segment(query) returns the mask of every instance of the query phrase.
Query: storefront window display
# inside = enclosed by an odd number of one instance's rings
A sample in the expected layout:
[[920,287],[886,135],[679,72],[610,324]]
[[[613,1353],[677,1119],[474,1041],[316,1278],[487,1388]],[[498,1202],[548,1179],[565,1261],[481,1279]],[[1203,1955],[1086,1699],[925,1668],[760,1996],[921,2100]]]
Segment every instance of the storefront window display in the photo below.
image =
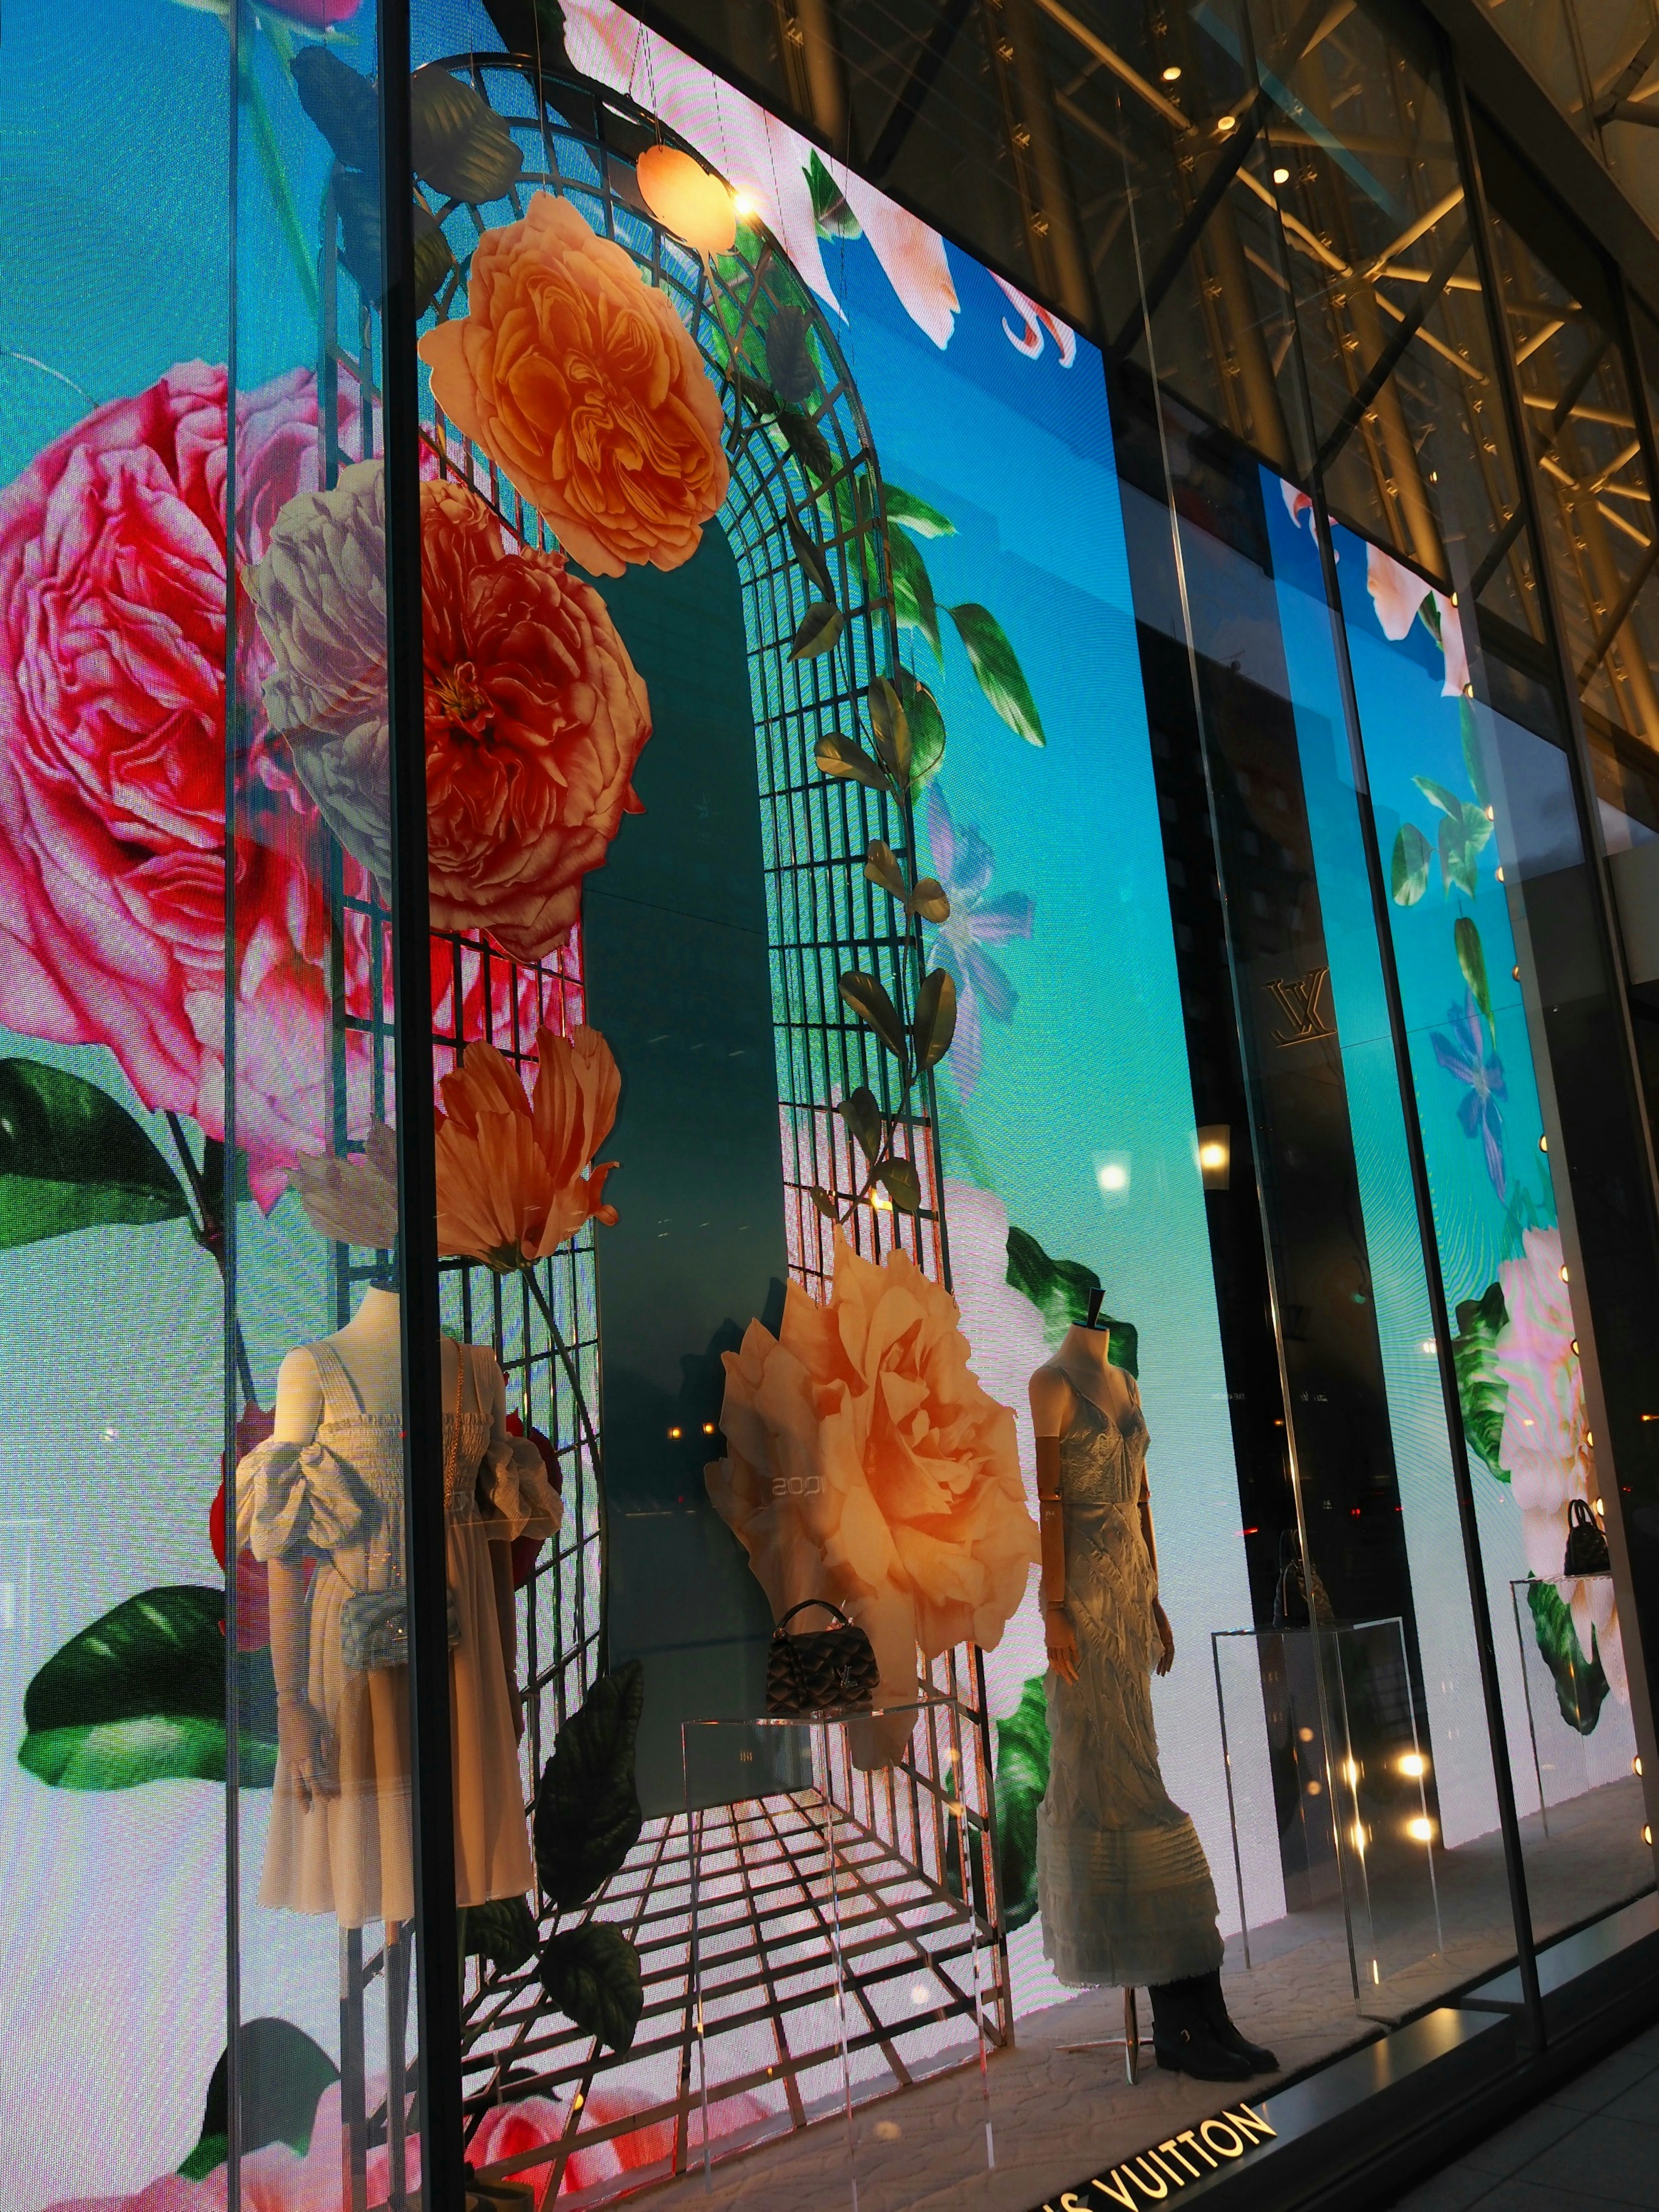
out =
[[[133,5],[152,166],[177,199],[194,140],[225,149],[208,230],[140,234],[131,313],[88,324],[43,278],[27,346],[3,355],[0,844],[13,894],[0,959],[1,1261],[40,1358],[14,1387],[24,1484],[7,1531],[4,1826],[27,1896],[6,1944],[4,2209],[604,2203],[626,2193],[901,2208],[954,2185],[1018,2205],[1217,2112],[1243,2154],[1267,2090],[1516,1958],[1519,1899],[1540,1941],[1645,1888],[1628,1624],[1587,1554],[1601,1508],[1533,946],[1539,741],[1495,708],[1450,595],[1114,363],[1079,330],[611,0]],[[66,167],[108,165],[106,112],[41,20],[23,52]],[[97,1438],[95,1499],[68,1526],[52,1434]]]

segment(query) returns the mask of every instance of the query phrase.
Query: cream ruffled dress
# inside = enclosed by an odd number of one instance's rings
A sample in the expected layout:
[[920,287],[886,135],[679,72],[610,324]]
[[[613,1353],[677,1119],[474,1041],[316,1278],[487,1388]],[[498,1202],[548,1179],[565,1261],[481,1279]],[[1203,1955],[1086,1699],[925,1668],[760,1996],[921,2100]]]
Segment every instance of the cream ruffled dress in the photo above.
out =
[[[339,1795],[302,1802],[280,1755],[258,1902],[312,1914],[331,1913],[346,1927],[413,1917],[408,1668],[348,1671],[342,1655],[341,1613],[350,1595],[398,1586],[406,1554],[401,1418],[368,1413],[337,1352],[321,1341],[307,1346],[322,1388],[323,1413],[310,1444],[265,1443],[242,1458],[237,1471],[239,1541],[259,1560],[316,1559],[309,1589],[307,1698],[331,1729]],[[460,1638],[451,1652],[450,1682],[457,1905],[523,1893],[533,1880],[520,1769],[500,1639],[489,1547],[524,1534],[550,1536],[560,1527],[563,1506],[532,1442],[492,1436],[491,1401],[501,1377],[487,1347],[458,1346],[457,1407],[445,1414],[447,1577]]]
[[1059,1441],[1067,1603],[1078,1644],[1078,1681],[1069,1684],[1052,1668],[1046,1678],[1051,1770],[1037,1819],[1037,1861],[1043,1949],[1064,1985],[1153,1986],[1217,1970],[1224,1956],[1212,1878],[1191,1818],[1170,1800],[1161,1776],[1150,1685],[1161,1644],[1152,1612],[1158,1586],[1140,1526],[1139,1505],[1149,1438],[1137,1388],[1131,1382],[1131,1403],[1120,1424],[1079,1394],[1073,1417]]

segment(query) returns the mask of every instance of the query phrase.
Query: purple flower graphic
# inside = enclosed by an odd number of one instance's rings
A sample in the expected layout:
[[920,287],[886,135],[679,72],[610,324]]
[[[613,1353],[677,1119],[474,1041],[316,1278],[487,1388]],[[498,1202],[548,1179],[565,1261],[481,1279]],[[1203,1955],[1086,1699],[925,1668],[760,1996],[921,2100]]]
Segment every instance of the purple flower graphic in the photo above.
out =
[[988,897],[994,865],[994,852],[976,825],[968,824],[958,833],[939,783],[932,785],[929,794],[927,827],[931,853],[937,876],[951,902],[951,917],[935,933],[933,960],[950,972],[957,991],[957,1021],[950,1065],[963,1101],[972,1097],[982,1065],[982,1018],[987,1016],[1006,1024],[1012,1020],[1018,998],[1012,981],[984,948],[1032,935],[1034,900],[1021,892]]
[[1448,1018],[1454,1034],[1449,1037],[1435,1031],[1429,1039],[1441,1067],[1468,1089],[1458,1104],[1457,1116],[1467,1137],[1480,1136],[1487,1173],[1500,1202],[1506,1198],[1506,1178],[1503,1152],[1503,1121],[1499,1102],[1507,1097],[1504,1068],[1494,1050],[1488,1048],[1486,1033],[1471,993],[1462,1008],[1449,1007]]

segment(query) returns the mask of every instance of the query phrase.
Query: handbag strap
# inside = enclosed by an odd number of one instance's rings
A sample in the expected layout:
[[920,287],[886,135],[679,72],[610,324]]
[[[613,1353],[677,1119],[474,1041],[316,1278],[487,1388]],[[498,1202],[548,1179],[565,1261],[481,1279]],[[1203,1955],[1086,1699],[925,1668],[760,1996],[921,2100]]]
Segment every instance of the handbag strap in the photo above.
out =
[[843,1627],[851,1627],[853,1623],[841,1607],[828,1600],[809,1598],[794,1605],[777,1621],[774,1635],[782,1635],[788,1623],[801,1611],[818,1607],[832,1613]]
[[1574,1528],[1592,1528],[1600,1534],[1600,1526],[1588,1501],[1581,1497],[1575,1497],[1570,1503],[1570,1522]]

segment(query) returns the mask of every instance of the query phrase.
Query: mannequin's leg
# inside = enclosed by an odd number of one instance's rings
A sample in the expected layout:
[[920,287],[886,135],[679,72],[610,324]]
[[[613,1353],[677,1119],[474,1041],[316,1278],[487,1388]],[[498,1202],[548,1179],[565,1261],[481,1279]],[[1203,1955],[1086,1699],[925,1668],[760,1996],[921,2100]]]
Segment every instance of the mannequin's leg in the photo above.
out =
[[1206,2081],[1243,2081],[1251,2079],[1256,2069],[1247,2057],[1222,2043],[1212,2027],[1206,2013],[1204,1985],[1209,1977],[1194,1977],[1148,1988],[1153,2012],[1155,2056],[1159,2067]]
[[1223,2045],[1249,2061],[1255,2073],[1261,2074],[1277,2071],[1278,2062],[1273,2051],[1246,2039],[1233,2023],[1227,2010],[1219,1971],[1201,1978],[1199,1984],[1205,2017],[1212,2034]]

